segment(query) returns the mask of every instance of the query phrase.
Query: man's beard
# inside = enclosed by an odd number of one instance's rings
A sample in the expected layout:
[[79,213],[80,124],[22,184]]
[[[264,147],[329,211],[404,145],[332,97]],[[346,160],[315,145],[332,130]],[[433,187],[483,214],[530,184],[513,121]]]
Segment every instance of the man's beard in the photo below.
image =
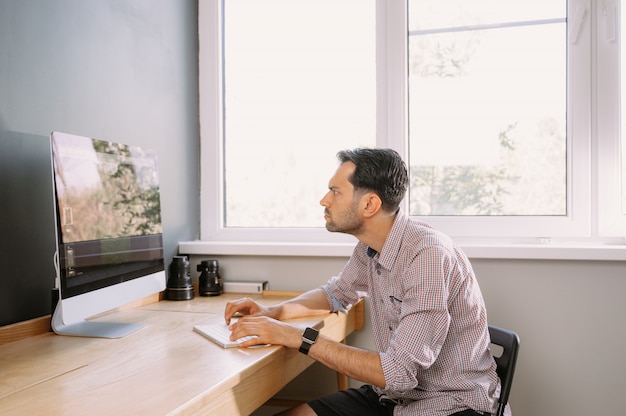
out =
[[326,229],[331,232],[339,232],[354,235],[358,233],[362,228],[364,222],[355,215],[356,209],[356,203],[350,209],[340,214],[340,218],[334,220],[330,213],[327,209],[325,211],[329,218],[326,223]]

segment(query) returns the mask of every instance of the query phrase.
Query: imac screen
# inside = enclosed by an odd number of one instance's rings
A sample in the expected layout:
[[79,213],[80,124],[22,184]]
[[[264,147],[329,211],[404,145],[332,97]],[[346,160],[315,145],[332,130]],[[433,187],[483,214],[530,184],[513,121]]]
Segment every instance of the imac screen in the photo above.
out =
[[51,136],[57,224],[58,269],[61,299],[66,299],[159,272],[164,270],[161,217],[158,172],[156,154],[152,151],[104,140],[53,132]]

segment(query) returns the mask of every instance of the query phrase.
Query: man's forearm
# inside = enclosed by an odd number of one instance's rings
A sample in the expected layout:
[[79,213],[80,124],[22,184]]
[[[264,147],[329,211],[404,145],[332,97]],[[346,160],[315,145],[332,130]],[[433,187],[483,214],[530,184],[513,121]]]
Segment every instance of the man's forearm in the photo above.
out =
[[330,311],[330,307],[326,298],[321,289],[314,289],[287,301],[281,303],[275,306],[276,314],[275,318],[281,320],[299,317],[317,315],[331,312]]
[[383,388],[386,384],[379,354],[375,352],[370,351],[350,346],[327,339],[320,336],[317,341],[310,349],[308,355],[317,361],[334,370],[346,375],[351,378]]

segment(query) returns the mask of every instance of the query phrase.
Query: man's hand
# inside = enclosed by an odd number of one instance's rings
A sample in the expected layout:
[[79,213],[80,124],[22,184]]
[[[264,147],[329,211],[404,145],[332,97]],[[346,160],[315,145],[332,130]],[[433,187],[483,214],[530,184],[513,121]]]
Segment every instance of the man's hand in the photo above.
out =
[[242,298],[237,300],[227,303],[225,310],[224,316],[226,324],[229,325],[232,318],[236,313],[253,316],[263,316],[276,317],[273,308],[262,305],[250,298]]
[[302,338],[302,330],[295,328],[288,324],[266,316],[253,316],[249,315],[243,317],[236,322],[230,325],[231,333],[231,339],[234,340],[247,336],[254,335],[257,337],[240,344],[241,347],[246,347],[265,344],[279,345],[283,345],[289,348],[299,348]]

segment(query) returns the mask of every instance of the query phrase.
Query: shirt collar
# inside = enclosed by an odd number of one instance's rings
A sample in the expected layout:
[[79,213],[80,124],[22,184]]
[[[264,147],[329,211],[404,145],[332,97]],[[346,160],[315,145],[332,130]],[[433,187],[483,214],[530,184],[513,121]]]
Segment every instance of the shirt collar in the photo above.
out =
[[373,259],[379,253],[378,263],[385,269],[390,270],[395,262],[399,252],[402,241],[402,237],[409,221],[409,217],[400,210],[398,210],[392,226],[380,253],[370,247],[367,248],[367,256]]

